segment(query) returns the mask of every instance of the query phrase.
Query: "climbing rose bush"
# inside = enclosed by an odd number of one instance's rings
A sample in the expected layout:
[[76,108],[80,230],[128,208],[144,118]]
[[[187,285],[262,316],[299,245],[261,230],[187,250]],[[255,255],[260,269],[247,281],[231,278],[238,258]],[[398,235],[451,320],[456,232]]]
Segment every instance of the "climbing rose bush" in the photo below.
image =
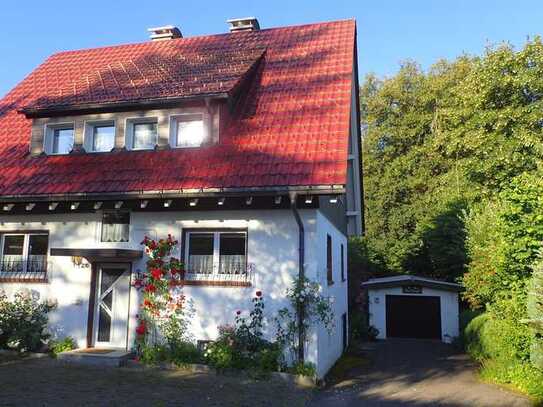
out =
[[182,283],[184,275],[184,269],[180,260],[170,255],[179,242],[169,235],[166,239],[154,240],[146,236],[141,244],[145,246],[145,253],[149,256],[143,276],[135,280],[134,286],[143,293],[136,331],[136,345],[139,352],[147,345],[154,345],[165,340],[172,348],[186,339],[188,322],[185,313],[185,297],[182,292]]

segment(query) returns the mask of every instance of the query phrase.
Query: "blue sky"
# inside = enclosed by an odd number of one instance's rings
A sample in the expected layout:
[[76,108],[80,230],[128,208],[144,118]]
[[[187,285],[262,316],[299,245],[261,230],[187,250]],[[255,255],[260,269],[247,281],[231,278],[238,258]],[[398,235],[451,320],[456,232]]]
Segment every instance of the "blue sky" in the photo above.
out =
[[164,0],[146,1],[110,0],[70,1],[64,0],[4,1],[0,15],[0,56],[0,95],[5,94],[49,55],[57,51],[143,41],[147,40],[146,28],[159,25],[172,24],[179,26],[185,36],[227,32],[226,18],[234,17],[257,16],[263,28],[349,18],[356,18],[358,26],[359,65],[362,77],[370,71],[380,75],[390,75],[397,71],[400,60],[411,59],[417,61],[425,68],[440,58],[453,58],[463,53],[481,54],[487,44],[507,41],[519,47],[530,36],[540,34],[543,29],[543,2],[539,0],[409,0],[336,0],[332,1],[312,0],[244,1],[234,0],[178,1]]

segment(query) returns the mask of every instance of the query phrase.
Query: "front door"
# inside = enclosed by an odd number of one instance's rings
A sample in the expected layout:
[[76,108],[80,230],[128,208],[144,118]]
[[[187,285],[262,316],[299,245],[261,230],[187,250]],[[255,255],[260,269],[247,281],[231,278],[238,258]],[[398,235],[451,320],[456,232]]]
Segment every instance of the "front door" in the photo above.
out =
[[130,267],[124,264],[104,264],[98,266],[96,290],[96,303],[94,315],[94,341],[95,347],[120,348],[127,349],[127,335],[129,304],[130,274]]

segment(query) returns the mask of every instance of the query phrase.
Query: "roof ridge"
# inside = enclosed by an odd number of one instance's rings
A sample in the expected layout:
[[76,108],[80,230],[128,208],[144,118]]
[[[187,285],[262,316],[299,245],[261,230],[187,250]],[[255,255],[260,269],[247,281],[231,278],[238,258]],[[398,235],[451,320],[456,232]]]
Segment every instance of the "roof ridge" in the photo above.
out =
[[174,42],[179,43],[198,40],[200,39],[236,35],[247,35],[248,33],[252,34],[260,32],[267,32],[271,31],[322,25],[327,25],[350,22],[356,23],[355,18],[348,18],[350,19],[332,20],[312,23],[296,24],[266,28],[255,31],[244,31],[233,33],[228,32],[212,34],[205,34],[188,37],[178,38],[171,39],[167,41],[154,41],[129,42],[120,44],[99,46],[97,47],[89,47],[71,50],[67,50],[55,52],[49,55],[48,59],[59,56],[70,54],[82,53],[92,51],[105,50],[134,46],[165,46]]

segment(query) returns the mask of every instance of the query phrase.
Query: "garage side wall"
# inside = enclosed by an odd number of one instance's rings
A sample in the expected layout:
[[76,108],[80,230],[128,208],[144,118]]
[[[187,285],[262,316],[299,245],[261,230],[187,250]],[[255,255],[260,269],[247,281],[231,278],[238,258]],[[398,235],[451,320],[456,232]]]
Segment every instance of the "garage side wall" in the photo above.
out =
[[386,295],[393,295],[418,296],[429,296],[440,297],[441,307],[441,331],[442,341],[450,343],[454,338],[459,336],[459,313],[458,294],[455,292],[433,289],[424,287],[422,294],[411,294],[403,293],[402,287],[390,287],[392,288],[373,289],[369,289],[369,316],[370,324],[379,330],[378,339],[387,339],[386,324]]

